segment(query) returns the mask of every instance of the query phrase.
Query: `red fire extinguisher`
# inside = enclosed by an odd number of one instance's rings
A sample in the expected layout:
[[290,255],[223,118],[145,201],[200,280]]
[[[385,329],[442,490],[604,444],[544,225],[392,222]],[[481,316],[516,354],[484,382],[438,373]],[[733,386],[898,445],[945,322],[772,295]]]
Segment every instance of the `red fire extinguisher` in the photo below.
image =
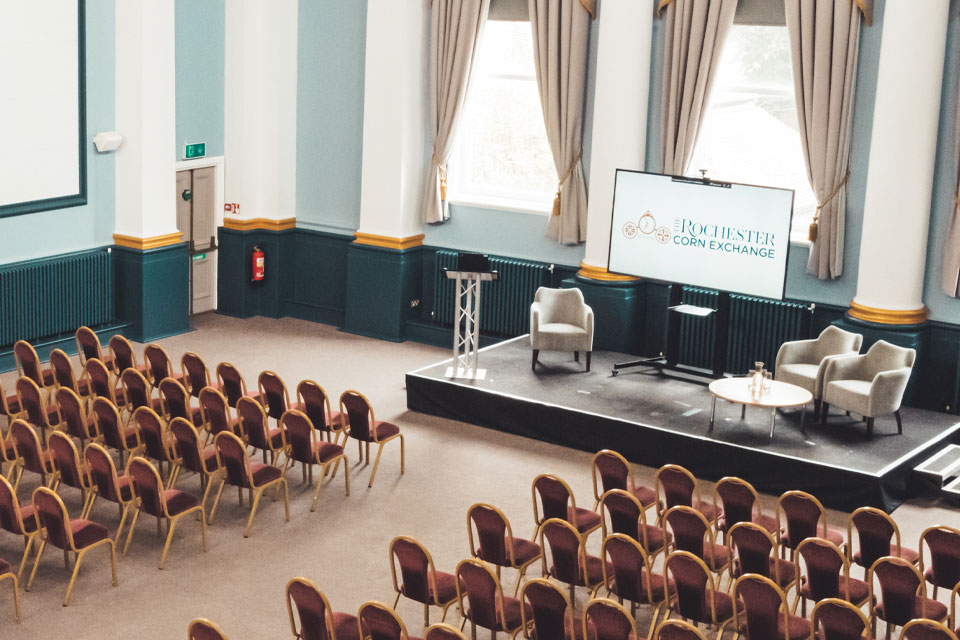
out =
[[256,282],[264,280],[265,274],[265,260],[263,251],[258,246],[254,246],[252,253],[252,281]]

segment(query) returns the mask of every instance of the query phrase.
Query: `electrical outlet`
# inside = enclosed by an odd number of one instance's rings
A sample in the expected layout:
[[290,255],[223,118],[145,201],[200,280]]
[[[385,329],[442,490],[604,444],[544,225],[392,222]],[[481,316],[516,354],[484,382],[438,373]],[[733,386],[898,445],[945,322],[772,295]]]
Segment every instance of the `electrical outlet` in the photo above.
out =
[[415,299],[410,301],[410,308],[414,308],[418,307],[420,303],[420,299]]

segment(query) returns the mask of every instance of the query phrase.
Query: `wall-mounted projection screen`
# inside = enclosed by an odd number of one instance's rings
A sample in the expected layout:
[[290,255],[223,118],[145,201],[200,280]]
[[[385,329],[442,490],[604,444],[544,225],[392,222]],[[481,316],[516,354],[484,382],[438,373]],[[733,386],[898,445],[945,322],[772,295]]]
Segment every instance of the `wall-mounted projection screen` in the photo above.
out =
[[0,3],[0,217],[86,204],[86,177],[84,55],[84,0],[17,0]]
[[702,180],[618,169],[616,175],[608,270],[612,272],[782,300],[784,292],[794,194],[792,190]]

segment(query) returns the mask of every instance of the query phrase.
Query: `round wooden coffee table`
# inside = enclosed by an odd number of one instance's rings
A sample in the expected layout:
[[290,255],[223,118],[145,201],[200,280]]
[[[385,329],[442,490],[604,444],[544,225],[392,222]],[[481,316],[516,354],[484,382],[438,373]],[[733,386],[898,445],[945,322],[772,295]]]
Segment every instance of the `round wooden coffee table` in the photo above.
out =
[[806,405],[814,399],[811,392],[798,386],[780,381],[771,381],[770,389],[762,394],[754,395],[749,388],[749,380],[745,377],[723,378],[714,381],[708,386],[713,397],[711,409],[709,432],[713,431],[717,399],[719,398],[729,402],[741,404],[741,420],[744,416],[746,407],[750,406],[771,409],[770,435],[772,439],[774,434],[777,409],[796,407],[801,407],[801,430],[805,432],[804,425]]

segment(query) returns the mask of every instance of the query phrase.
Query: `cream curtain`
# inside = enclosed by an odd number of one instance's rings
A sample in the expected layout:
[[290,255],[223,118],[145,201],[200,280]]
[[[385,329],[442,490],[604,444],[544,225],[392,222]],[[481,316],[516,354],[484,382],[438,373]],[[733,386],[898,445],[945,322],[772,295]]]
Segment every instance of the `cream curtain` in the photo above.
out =
[[665,44],[662,97],[662,171],[667,174],[682,175],[686,172],[692,157],[724,41],[733,23],[738,0],[661,0],[658,9],[664,19]]
[[943,290],[946,295],[954,297],[960,297],[960,106],[958,106],[955,134],[955,169],[956,175],[955,190],[952,205],[953,214],[948,230],[945,242],[942,283]]
[[431,37],[430,108],[433,148],[430,174],[426,183],[425,218],[427,223],[439,223],[449,218],[449,210],[446,200],[446,167],[452,150],[454,134],[467,94],[471,72],[477,52],[481,32],[489,11],[489,0],[431,0]]
[[549,218],[547,235],[564,244],[575,244],[585,241],[587,222],[587,192],[581,159],[582,151],[582,135],[588,47],[593,5],[589,0],[529,0],[529,14],[533,35],[534,55],[537,79],[548,139],[552,151],[559,180],[553,215]]
[[790,37],[800,135],[810,183],[817,198],[818,205],[810,232],[811,243],[807,271],[821,279],[839,278],[843,271],[843,258],[846,186],[849,175],[848,163],[857,68],[861,13],[867,10],[863,2],[852,0],[786,0],[786,23]]

